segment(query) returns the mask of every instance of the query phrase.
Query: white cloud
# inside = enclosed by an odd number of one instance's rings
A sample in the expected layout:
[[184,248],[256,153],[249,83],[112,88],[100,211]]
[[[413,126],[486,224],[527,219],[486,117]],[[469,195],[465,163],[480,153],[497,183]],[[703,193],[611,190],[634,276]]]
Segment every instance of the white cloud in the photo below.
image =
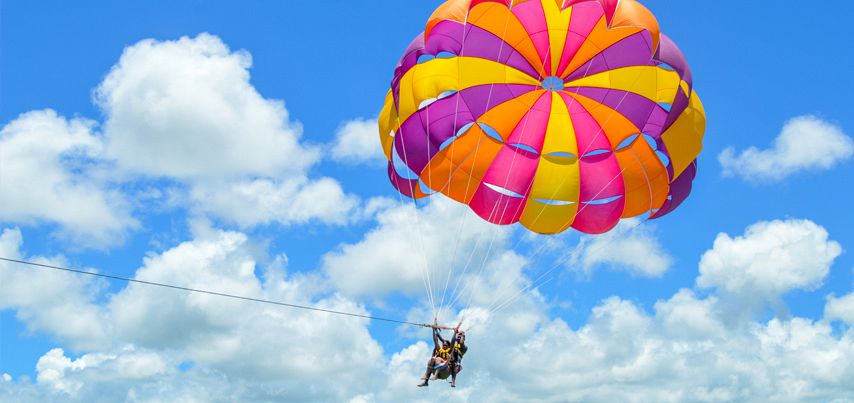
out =
[[[471,309],[467,323],[470,348],[457,389],[452,392],[443,383],[433,382],[428,392],[412,389],[411,382],[423,373],[429,346],[422,343],[413,344],[392,357],[388,385],[377,401],[466,401],[471,398],[483,401],[505,402],[527,400],[550,402],[569,401],[829,401],[854,393],[849,381],[854,373],[854,329],[837,336],[826,323],[803,318],[780,319],[758,322],[750,315],[741,326],[730,326],[728,300],[715,294],[702,298],[683,288],[669,299],[657,301],[651,314],[634,303],[617,297],[608,298],[592,310],[591,316],[576,330],[560,319],[550,319],[544,314],[547,308],[536,294],[526,294],[519,302],[498,313]],[[827,266],[839,252],[839,245],[827,239],[826,231],[809,222],[791,221],[779,230],[774,223],[760,223],[735,243],[751,241],[750,247],[760,251],[741,260],[743,266],[750,267],[764,260],[759,234],[775,233],[783,239],[771,245],[788,245],[797,229],[814,236],[793,237],[814,249],[796,251],[817,260],[816,266]],[[761,275],[754,275],[754,284],[763,284],[772,294],[793,287],[811,287],[823,278],[821,267],[813,268],[810,275],[795,275],[799,271],[784,267],[783,278],[794,278],[778,284]],[[838,300],[830,298],[826,310],[828,319],[843,311]],[[730,248],[714,248],[709,254],[723,256]],[[503,272],[507,272],[518,265],[508,265]],[[815,246],[826,245],[826,251]],[[716,283],[719,291],[725,285]]]
[[341,245],[339,249],[323,256],[323,268],[337,289],[351,295],[366,295],[379,296],[396,292],[402,292],[410,295],[424,292],[425,277],[429,274],[431,285],[440,298],[448,279],[448,272],[480,271],[484,264],[485,255],[498,256],[497,252],[504,244],[511,230],[490,224],[478,218],[465,205],[433,196],[424,208],[416,209],[411,202],[396,203],[376,213],[377,226],[371,230],[358,243]]
[[717,288],[723,293],[737,296],[743,300],[774,300],[786,292],[796,289],[810,289],[821,285],[833,262],[843,251],[837,242],[830,240],[827,231],[822,227],[808,220],[766,221],[749,226],[743,235],[733,238],[723,232],[717,236],[713,248],[704,253],[699,264],[700,275],[697,280],[697,285],[704,288]]
[[127,230],[139,224],[131,217],[125,197],[102,178],[102,141],[92,133],[95,122],[82,119],[65,120],[50,109],[23,114],[0,130],[0,221],[23,224],[54,223],[59,224],[59,235],[78,246],[91,247],[104,247],[120,242]]
[[739,176],[751,182],[768,181],[779,181],[800,171],[829,169],[854,155],[854,141],[842,131],[840,127],[816,117],[807,115],[794,118],[786,123],[770,149],[761,150],[753,146],[738,154],[732,147],[724,150],[718,157],[725,176]]
[[[359,201],[356,196],[345,193],[338,182],[330,178],[310,178],[309,171],[320,159],[319,149],[300,142],[302,126],[291,121],[282,101],[264,99],[250,83],[251,56],[245,51],[232,52],[217,36],[202,34],[194,38],[184,37],[175,41],[144,40],[128,48],[97,89],[94,97],[106,116],[102,133],[93,133],[97,123],[83,119],[66,120],[50,110],[26,113],[0,130],[0,221],[22,224],[58,223],[58,234],[80,246],[106,247],[121,243],[127,230],[139,227],[130,211],[157,202],[168,208],[182,207],[192,209],[191,214],[205,214],[245,228],[272,223],[287,225],[318,221],[337,225],[351,222]],[[135,195],[136,206],[129,206],[130,195],[122,194],[119,188],[130,188],[152,178],[173,181],[169,194],[153,191]]]
[[[46,332],[76,348],[92,348],[106,343],[107,337],[101,310],[91,302],[100,289],[100,284],[91,282],[90,279],[70,274],[35,268],[5,261],[0,261],[0,309],[15,309],[17,318],[25,323],[29,332]],[[24,256],[21,250],[23,240],[19,229],[4,229],[0,235],[0,256],[11,259],[26,260],[42,264],[63,266],[67,262],[61,257],[48,258],[37,256]],[[73,322],[67,319],[74,318]]]
[[96,100],[108,116],[104,126],[107,154],[116,159],[120,167],[145,175],[181,178],[216,177],[235,175],[278,175],[288,172],[301,173],[318,159],[318,151],[298,143],[302,128],[291,122],[282,102],[264,99],[249,82],[252,59],[247,51],[232,52],[217,36],[202,34],[194,38],[184,37],[175,41],[144,40],[126,49],[118,63],[96,90]]
[[673,265],[673,259],[656,238],[654,232],[654,227],[648,224],[644,225],[637,218],[624,220],[613,230],[605,234],[584,236],[570,257],[570,267],[577,267],[589,274],[598,267],[606,266],[642,277],[660,277]]
[[117,165],[128,173],[175,180],[188,186],[187,200],[195,211],[217,217],[245,228],[272,223],[287,225],[315,220],[338,224],[346,223],[358,202],[356,196],[345,194],[338,182],[330,178],[310,179],[307,171],[321,159],[318,149],[299,142],[303,127],[291,121],[282,101],[264,99],[250,83],[251,56],[245,51],[232,52],[217,36],[202,34],[194,38],[184,37],[175,41],[144,40],[126,49],[119,62],[97,89],[96,99],[107,116],[104,128],[107,155],[115,159]]
[[691,290],[682,289],[669,300],[656,302],[655,307],[657,319],[660,320],[663,332],[677,339],[699,340],[725,336],[726,330],[716,317],[717,313],[715,309],[718,303],[717,297],[713,296],[699,300]]
[[826,401],[854,394],[849,381],[854,374],[854,331],[836,337],[829,326],[802,318],[753,322],[743,327],[727,327],[717,312],[717,298],[699,299],[690,290],[681,290],[670,299],[657,302],[654,313],[648,313],[633,303],[616,297],[608,298],[595,308],[585,324],[574,330],[560,319],[547,319],[539,314],[533,326],[515,334],[510,340],[499,338],[510,331],[514,315],[543,309],[540,304],[506,314],[511,317],[503,323],[492,321],[467,333],[470,346],[456,390],[452,391],[444,383],[432,382],[429,391],[415,390],[411,382],[422,374],[429,349],[422,341],[406,348],[392,358],[388,386],[378,401],[465,401],[469,398],[484,401],[505,402],[531,400],[547,402],[580,401],[602,402],[611,401]]
[[[200,389],[223,390],[213,384],[231,384],[233,400],[269,400],[284,395],[299,400],[339,400],[367,391],[383,360],[383,350],[367,331],[368,320],[330,315],[133,283],[113,294],[103,295],[107,302],[98,306],[88,302],[98,295],[85,278],[57,272],[11,267],[4,263],[0,268],[0,309],[16,309],[19,319],[30,329],[59,337],[64,342],[88,352],[74,360],[58,349],[49,352],[38,362],[38,385],[75,401],[120,401],[134,390],[141,401],[153,397],[170,402],[188,394],[190,400],[211,400],[179,384],[201,383]],[[150,254],[133,278],[142,280],[368,315],[363,307],[336,295],[314,297],[314,277],[285,277],[283,256],[260,268],[255,255],[264,249],[251,243],[243,233],[219,231],[199,224],[194,227],[196,238],[158,254]],[[0,238],[0,253],[20,259],[21,235],[17,230],[6,230]],[[195,368],[176,384],[172,378],[179,376],[181,363],[192,363]],[[63,262],[36,258],[27,259],[63,266]]]
[[[636,401],[827,401],[854,394],[849,381],[854,375],[854,328],[838,336],[826,322],[798,318],[760,322],[750,320],[743,326],[728,326],[721,305],[725,302],[714,294],[703,298],[686,289],[656,303],[652,313],[621,297],[609,297],[593,308],[588,319],[576,329],[546,314],[550,308],[536,292],[523,294],[518,301],[495,313],[487,309],[503,286],[511,294],[527,287],[524,259],[506,250],[489,262],[491,272],[464,278],[474,282],[472,308],[446,316],[465,316],[470,347],[456,390],[434,381],[427,390],[415,387],[427,361],[430,346],[420,340],[386,356],[366,330],[367,321],[266,306],[132,284],[120,292],[103,308],[110,313],[113,347],[108,344],[74,358],[59,350],[50,351],[38,362],[38,383],[0,382],[0,397],[16,401],[98,401],[323,400],[367,402],[418,401]],[[366,314],[358,305],[334,295],[318,300],[305,292],[316,278],[286,277],[281,258],[264,268],[256,264],[258,249],[242,234],[197,226],[194,239],[146,259],[136,278],[242,294],[247,296],[315,305]],[[190,362],[192,369],[179,369],[180,364]],[[834,312],[832,297],[825,312]],[[429,337],[422,328],[417,337]],[[118,343],[131,343],[135,348],[123,347]]]
[[854,326],[854,292],[853,292],[838,298],[832,295],[828,297],[827,303],[825,308],[824,317],[828,320],[840,320]]
[[374,119],[370,120],[366,119],[355,119],[344,123],[337,131],[331,154],[332,158],[337,161],[352,164],[364,163],[362,164],[380,165],[386,161],[379,142],[378,127],[378,122]]
[[156,354],[148,352],[137,352],[132,348],[126,348],[121,355],[114,355],[98,353],[94,354],[87,354],[74,360],[67,357],[61,348],[54,348],[40,358],[36,366],[38,383],[71,396],[75,396],[86,383],[95,379],[89,379],[87,372],[98,372],[95,377],[101,376],[108,373],[112,381],[126,381],[143,380],[171,372],[166,361]]
[[[344,396],[348,391],[335,383],[347,384],[364,380],[365,367],[353,364],[357,362],[379,362],[383,351],[368,333],[366,320],[231,300],[209,295],[184,293],[132,284],[110,300],[109,308],[120,339],[146,348],[173,351],[172,357],[217,370],[231,378],[249,381],[286,381],[281,384],[293,395]],[[256,249],[242,233],[213,231],[190,242],[186,242],[159,255],[151,255],[136,275],[139,279],[252,297],[365,314],[365,310],[352,302],[336,296],[315,300],[305,291],[313,288],[298,278],[286,280],[282,267],[272,266],[260,273],[253,253]],[[296,388],[301,382],[329,377],[331,382],[321,390],[300,392]],[[337,352],[332,356],[326,354],[331,351]],[[258,277],[263,272],[265,281]]]
[[344,224],[351,221],[359,202],[358,197],[346,194],[337,181],[327,178],[311,181],[304,178],[281,181],[262,179],[228,182],[208,182],[198,183],[192,188],[190,196],[197,210],[228,220],[244,228],[274,222],[285,225],[306,223],[313,220],[334,224]]

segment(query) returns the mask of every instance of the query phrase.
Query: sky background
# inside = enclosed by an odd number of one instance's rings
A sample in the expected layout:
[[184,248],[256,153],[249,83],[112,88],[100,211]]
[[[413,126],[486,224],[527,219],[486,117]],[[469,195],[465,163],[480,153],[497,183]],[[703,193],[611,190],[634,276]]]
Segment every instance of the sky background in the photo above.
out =
[[[687,56],[709,122],[692,195],[676,212],[655,221],[628,221],[606,236],[533,236],[517,226],[503,228],[482,224],[467,209],[435,199],[422,204],[417,212],[389,186],[375,125],[396,61],[440,1],[211,2],[207,1],[0,1],[0,256],[263,298],[421,322],[432,319],[418,267],[424,260],[440,291],[449,269],[461,279],[463,301],[441,315],[445,324],[469,317],[471,352],[456,391],[438,382],[426,390],[413,388],[430,352],[426,330],[147,288],[0,263],[0,400],[208,401],[217,400],[405,401],[414,399],[588,401],[683,401],[854,400],[854,266],[850,176],[854,172],[851,103],[854,61],[845,25],[829,22],[854,11],[848,2],[822,7],[739,3],[643,1]],[[520,297],[498,312],[487,309],[518,293]]]

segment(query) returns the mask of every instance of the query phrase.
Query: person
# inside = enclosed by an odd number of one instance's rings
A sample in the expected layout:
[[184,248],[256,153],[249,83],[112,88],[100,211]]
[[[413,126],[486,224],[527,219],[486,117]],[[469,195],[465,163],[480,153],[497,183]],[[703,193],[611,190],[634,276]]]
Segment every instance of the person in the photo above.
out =
[[452,375],[451,358],[453,350],[450,342],[442,338],[438,328],[434,326],[433,331],[434,348],[430,359],[428,361],[426,370],[421,383],[416,386],[423,387],[429,386],[428,384],[430,379],[447,379],[447,377]]
[[460,362],[467,349],[465,342],[465,333],[459,331],[459,325],[454,331],[450,341],[443,339],[438,328],[434,327],[433,331],[434,349],[431,357],[427,364],[427,368],[420,384],[417,387],[427,387],[430,379],[446,379],[450,376],[452,378],[451,387],[455,387],[456,377],[459,372],[462,368]]
[[452,370],[451,375],[452,379],[451,383],[451,387],[455,387],[457,374],[462,370],[461,362],[462,358],[467,351],[467,347],[465,343],[465,331],[459,331],[455,329],[455,334],[454,332],[450,361]]

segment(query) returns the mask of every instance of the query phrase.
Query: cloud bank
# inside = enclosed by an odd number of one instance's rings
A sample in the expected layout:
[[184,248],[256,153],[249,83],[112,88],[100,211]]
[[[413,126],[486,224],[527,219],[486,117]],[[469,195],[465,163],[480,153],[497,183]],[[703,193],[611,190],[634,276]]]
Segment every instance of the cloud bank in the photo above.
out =
[[725,176],[737,176],[750,182],[777,182],[802,171],[810,171],[827,170],[849,159],[854,153],[854,140],[843,132],[842,128],[814,116],[807,115],[794,118],[785,123],[784,127],[770,148],[762,149],[751,147],[741,152],[737,152],[731,147],[724,150],[718,157]]
[[[244,229],[266,224],[293,225],[315,221],[338,225],[350,222],[361,200],[345,192],[338,181],[327,177],[313,178],[309,170],[321,160],[318,148],[301,141],[302,126],[292,121],[282,101],[264,98],[250,83],[251,56],[245,51],[231,51],[218,37],[207,34],[170,41],[144,40],[127,48],[95,92],[95,101],[106,117],[102,124],[82,118],[67,119],[50,110],[27,112],[0,130],[0,221],[22,225],[57,225],[63,238],[77,247],[111,247],[121,243],[129,232],[139,227],[138,212],[151,203],[187,210],[190,214],[207,216]],[[167,194],[155,189],[170,188]]]
[[[63,300],[51,298],[58,290],[32,286],[31,278],[14,276],[20,269],[1,264],[3,307],[14,309],[27,326],[59,337],[82,353],[75,355],[59,347],[46,352],[36,365],[37,376],[34,382],[10,376],[0,383],[0,398],[17,401],[214,400],[266,401],[275,399],[374,402],[409,401],[611,401],[827,401],[853,394],[849,381],[854,374],[854,329],[833,330],[831,321],[852,321],[851,294],[828,297],[823,320],[780,316],[763,320],[733,312],[728,306],[734,297],[744,298],[750,290],[766,299],[793,290],[810,290],[823,281],[840,248],[821,226],[805,220],[757,222],[738,237],[722,233],[701,260],[697,284],[709,290],[705,297],[687,288],[655,303],[650,310],[614,295],[601,301],[577,329],[550,314],[551,307],[538,292],[523,293],[516,302],[494,311],[495,290],[522,291],[527,289],[526,259],[502,248],[489,262],[492,272],[465,275],[472,301],[446,310],[446,318],[466,318],[470,346],[456,390],[434,381],[427,390],[415,387],[431,348],[421,340],[405,344],[399,350],[385,352],[369,330],[367,321],[285,309],[130,284],[97,304],[98,285],[84,280],[62,286]],[[134,278],[368,314],[367,309],[337,294],[317,294],[316,276],[287,275],[283,256],[263,259],[246,234],[198,227],[194,239],[147,257]],[[41,320],[67,304],[66,317],[95,318],[83,334],[44,324],[67,322]],[[40,261],[62,262],[61,258],[26,256],[19,231],[7,228],[0,239],[4,253]],[[785,251],[794,247],[819,259],[786,263]],[[770,275],[768,256],[780,267],[779,275]],[[426,315],[424,304],[411,313],[416,319]],[[389,222],[378,218],[377,231],[389,229]],[[11,291],[29,286],[26,299]],[[63,275],[47,272],[43,284],[51,284],[50,276]],[[84,340],[102,340],[92,345]]]

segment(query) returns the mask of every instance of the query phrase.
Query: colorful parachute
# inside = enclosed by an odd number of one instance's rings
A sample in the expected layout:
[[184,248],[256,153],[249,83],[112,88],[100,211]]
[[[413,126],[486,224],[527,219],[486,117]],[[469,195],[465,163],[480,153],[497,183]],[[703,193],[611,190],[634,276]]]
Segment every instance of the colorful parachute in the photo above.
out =
[[671,212],[684,201],[690,192],[705,129],[705,113],[693,88],[687,61],[673,42],[661,33],[654,15],[635,0],[449,0],[438,8],[430,18],[424,32],[413,41],[398,64],[380,119],[380,139],[389,163],[389,179],[400,193],[416,199],[438,192],[467,205],[482,218],[496,224],[520,223],[532,231],[548,234],[559,233],[570,227],[586,233],[603,233],[613,228],[620,219],[649,213],[653,219]]

